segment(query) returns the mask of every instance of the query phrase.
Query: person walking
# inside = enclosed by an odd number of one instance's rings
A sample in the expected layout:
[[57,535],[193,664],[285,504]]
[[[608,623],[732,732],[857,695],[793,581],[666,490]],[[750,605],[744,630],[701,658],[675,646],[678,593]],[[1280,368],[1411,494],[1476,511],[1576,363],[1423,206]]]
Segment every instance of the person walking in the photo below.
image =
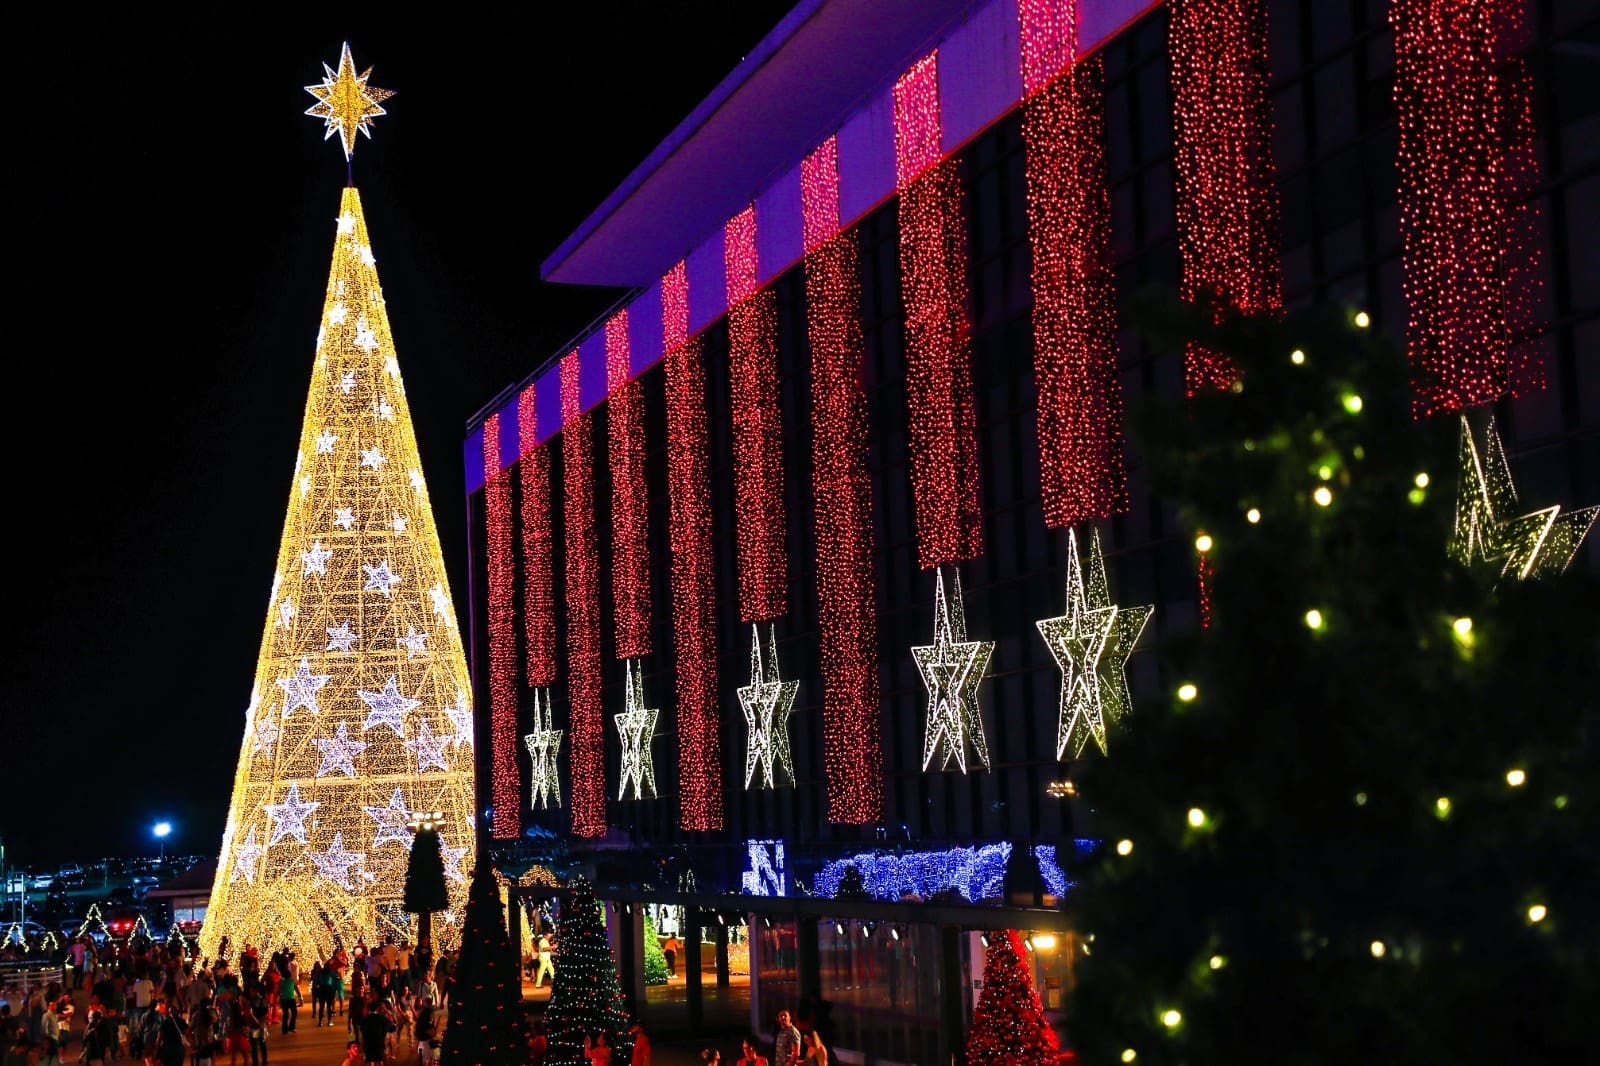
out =
[[552,947],[548,938],[545,934],[541,933],[538,939],[538,967],[534,979],[534,987],[541,987],[544,979],[548,975],[553,986],[555,971]]
[[291,979],[283,978],[278,982],[280,1013],[281,1011],[281,1035],[285,1036],[295,1031],[300,995],[297,983]]
[[369,1066],[380,1066],[388,1061],[388,1044],[389,1036],[394,1030],[394,1025],[379,1004],[369,1004],[363,1013],[359,1024],[362,1048]]
[[777,1030],[774,1047],[773,1066],[795,1066],[802,1061],[803,1050],[801,1044],[801,1035],[798,1029],[794,1026],[791,1013],[787,1010],[780,1010],[776,1016]]
[[632,1048],[630,1066],[652,1066],[652,1050],[650,1040],[642,1025],[638,1020],[634,1020],[629,1028],[628,1033],[632,1041]]

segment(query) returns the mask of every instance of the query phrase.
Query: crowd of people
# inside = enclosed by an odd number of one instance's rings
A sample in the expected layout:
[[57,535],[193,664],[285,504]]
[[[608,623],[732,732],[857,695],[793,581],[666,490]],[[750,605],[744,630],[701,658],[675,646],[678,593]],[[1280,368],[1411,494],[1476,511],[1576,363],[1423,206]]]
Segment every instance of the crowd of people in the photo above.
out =
[[455,959],[448,953],[436,959],[390,938],[369,949],[362,940],[304,968],[295,951],[284,948],[266,954],[248,943],[234,956],[224,938],[216,961],[193,959],[185,944],[107,942],[102,946],[86,935],[72,942],[60,980],[31,988],[25,996],[0,999],[0,1038],[5,1066],[59,1066],[64,1060],[79,1063],[141,1062],[149,1066],[267,1066],[270,1042],[289,1038],[298,1031],[302,1004],[308,1000],[315,1027],[343,1025],[349,1034],[345,1063],[378,1066],[415,1054],[423,1066],[436,1064]]
[[[770,1057],[762,1054],[764,1043],[752,1035],[741,1040],[739,1057],[731,1061],[734,1066],[828,1066],[829,1056],[819,1031],[806,1020],[804,1026],[797,1025],[790,1011],[781,1009],[776,1015],[774,1031],[770,1043],[773,1052]],[[701,1061],[707,1066],[722,1066],[723,1060],[720,1049],[707,1047],[701,1051]]]

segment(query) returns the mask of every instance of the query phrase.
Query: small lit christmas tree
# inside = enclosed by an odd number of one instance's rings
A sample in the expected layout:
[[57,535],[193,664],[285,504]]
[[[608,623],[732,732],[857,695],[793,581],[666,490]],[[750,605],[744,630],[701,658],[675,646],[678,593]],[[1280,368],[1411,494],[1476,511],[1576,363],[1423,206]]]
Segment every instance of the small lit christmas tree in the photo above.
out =
[[984,956],[983,985],[966,1045],[967,1066],[1054,1066],[1059,1047],[1058,1038],[1044,1018],[1041,1000],[1031,978],[1020,933],[1013,929],[989,934],[989,943]]
[[629,1024],[618,979],[616,965],[592,886],[581,875],[570,882],[568,895],[562,900],[557,936],[553,990],[545,1018],[550,1047],[545,1061],[552,1066],[588,1066],[584,1045],[586,1035],[604,1033],[608,1043],[625,1062],[632,1046],[626,1035]]
[[448,889],[439,834],[429,823],[419,827],[414,836],[407,867],[402,906],[407,912],[418,915],[418,947],[431,955],[432,942],[431,927],[431,916],[433,912],[445,910],[449,905]]
[[483,1063],[514,1064],[527,1062],[528,1047],[522,1019],[520,973],[510,946],[499,886],[487,863],[476,867],[469,889],[460,954],[450,987],[448,1017],[442,1058],[446,1066],[476,1066]]
[[647,986],[662,985],[668,983],[669,975],[665,957],[653,919],[647,911],[644,920],[644,978]]
[[[1235,390],[1149,403],[1137,420],[1154,491],[1172,501],[1209,568],[1210,627],[1166,632],[1154,649],[1167,699],[1145,698],[1109,757],[1080,762],[1073,779],[1108,842],[1082,873],[1071,902],[1091,953],[1078,961],[1068,1031],[1086,1061],[1148,1064],[1254,1062],[1535,1062],[1600,1060],[1593,1008],[1600,990],[1600,794],[1594,787],[1593,711],[1600,680],[1595,577],[1578,566],[1522,581],[1498,559],[1469,567],[1449,557],[1464,449],[1461,419],[1413,420],[1405,359],[1355,314],[1323,317],[1205,327],[1182,315],[1150,318],[1169,352],[1193,337],[1229,356],[1241,373]],[[1520,512],[1491,516],[1479,533],[1491,551],[1523,551]],[[1485,432],[1486,412],[1468,413],[1469,437]]]

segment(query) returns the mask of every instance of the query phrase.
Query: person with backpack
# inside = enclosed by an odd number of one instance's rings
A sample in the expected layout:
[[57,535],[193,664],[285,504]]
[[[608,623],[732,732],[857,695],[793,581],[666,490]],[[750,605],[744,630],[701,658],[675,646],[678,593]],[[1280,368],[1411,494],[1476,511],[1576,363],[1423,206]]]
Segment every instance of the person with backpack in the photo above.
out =
[[162,1066],[182,1066],[189,1050],[189,1043],[181,1017],[163,1001],[157,1008],[158,1017],[154,1045],[155,1060]]

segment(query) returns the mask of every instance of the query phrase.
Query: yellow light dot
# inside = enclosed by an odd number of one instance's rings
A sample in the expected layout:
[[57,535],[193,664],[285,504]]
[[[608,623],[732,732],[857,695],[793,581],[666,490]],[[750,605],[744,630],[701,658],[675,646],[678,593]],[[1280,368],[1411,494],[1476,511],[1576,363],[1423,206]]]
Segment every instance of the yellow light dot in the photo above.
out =
[[1543,921],[1547,915],[1547,908],[1542,904],[1534,904],[1528,908],[1527,914],[1530,921],[1536,923]]
[[1360,412],[1365,404],[1360,394],[1348,393],[1342,397],[1342,404],[1348,413],[1355,414]]
[[1164,1025],[1169,1028],[1176,1028],[1182,1021],[1182,1013],[1175,1009],[1168,1009],[1162,1013],[1161,1020]]
[[1373,957],[1378,958],[1382,958],[1386,953],[1386,946],[1384,942],[1380,940],[1373,940],[1370,945],[1370,951]]
[[1131,854],[1134,849],[1134,845],[1131,840],[1126,838],[1119,841],[1116,846],[1116,850],[1119,855],[1125,857]]
[[1354,803],[1358,806],[1364,806],[1368,801],[1368,795],[1363,791],[1361,792],[1357,792],[1354,797]]
[[1209,964],[1211,970],[1220,970],[1224,966],[1226,961],[1224,957],[1220,955],[1214,955],[1210,957]]
[[1307,611],[1304,616],[1305,623],[1311,630],[1320,630],[1324,624],[1324,619],[1320,610],[1314,608]]
[[1187,819],[1190,826],[1197,828],[1203,826],[1206,822],[1207,817],[1204,811],[1197,807],[1188,809]]
[[1318,470],[1319,479],[1326,481],[1331,479],[1333,475],[1333,471],[1331,467],[1327,465],[1321,465]]
[[1415,505],[1419,505],[1424,502],[1426,495],[1423,489],[1413,489],[1408,492],[1407,497],[1410,502]]
[[1330,505],[1334,496],[1331,491],[1327,486],[1323,485],[1318,487],[1313,493],[1313,497],[1316,503],[1320,506],[1326,507]]
[[1057,937],[1053,934],[1046,933],[1037,935],[1032,938],[1034,947],[1042,951],[1048,951],[1053,949],[1058,945]]
[[1446,796],[1439,796],[1435,802],[1435,809],[1436,815],[1442,819],[1449,815],[1451,808],[1451,800]]
[[1213,539],[1209,534],[1201,533],[1195,538],[1195,546],[1197,551],[1203,553],[1210,551],[1214,543]]
[[1506,773],[1505,777],[1507,784],[1513,787],[1520,787],[1524,785],[1526,781],[1526,775],[1525,771],[1519,768],[1513,768]]
[[1304,351],[1299,349],[1294,349],[1290,354],[1290,360],[1295,365],[1303,365],[1306,358]]
[[1425,472],[1421,472],[1416,475],[1414,479],[1414,483],[1417,488],[1424,488],[1428,487],[1430,480],[1429,475]]
[[1365,329],[1369,327],[1371,322],[1370,315],[1364,311],[1358,311],[1354,317],[1354,323],[1358,328]]
[[1557,810],[1565,809],[1568,804],[1568,798],[1565,794],[1556,796],[1553,801],[1553,805]]
[[1455,619],[1453,623],[1453,629],[1458,636],[1466,636],[1472,631],[1473,623],[1471,617],[1463,617]]
[[1177,691],[1178,698],[1184,702],[1190,702],[1197,698],[1198,694],[1198,689],[1196,685],[1192,683],[1187,682],[1180,685]]
[[1258,523],[1261,518],[1261,513],[1259,509],[1252,507],[1246,513],[1247,521],[1252,524]]
[[1137,1057],[1137,1052],[1132,1048],[1125,1048],[1121,1054],[1121,1061],[1124,1063],[1133,1063]]

